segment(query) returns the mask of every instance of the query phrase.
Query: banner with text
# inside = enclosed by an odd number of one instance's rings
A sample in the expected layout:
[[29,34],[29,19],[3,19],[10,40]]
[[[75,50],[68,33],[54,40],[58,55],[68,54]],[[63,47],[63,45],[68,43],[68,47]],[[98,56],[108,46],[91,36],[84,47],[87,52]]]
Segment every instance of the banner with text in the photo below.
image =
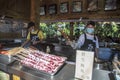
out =
[[76,53],[76,63],[75,74],[75,78],[76,78],[84,80],[92,80],[92,74],[93,68],[94,56],[94,52],[86,51],[77,50]]

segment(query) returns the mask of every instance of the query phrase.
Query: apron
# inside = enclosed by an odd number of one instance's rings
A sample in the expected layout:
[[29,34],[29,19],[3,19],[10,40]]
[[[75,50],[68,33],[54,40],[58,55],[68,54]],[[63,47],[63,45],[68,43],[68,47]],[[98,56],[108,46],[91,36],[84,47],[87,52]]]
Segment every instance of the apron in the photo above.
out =
[[84,43],[81,47],[80,50],[90,51],[94,51],[95,53],[95,49],[96,45],[95,42],[96,38],[94,36],[94,40],[91,40],[87,39],[86,34],[84,34],[85,38],[85,42]]
[[39,41],[40,40],[38,36],[39,31],[35,34],[33,34],[30,32],[31,45],[32,46],[40,50],[42,50],[39,43],[35,45],[33,45],[34,40],[35,41]]

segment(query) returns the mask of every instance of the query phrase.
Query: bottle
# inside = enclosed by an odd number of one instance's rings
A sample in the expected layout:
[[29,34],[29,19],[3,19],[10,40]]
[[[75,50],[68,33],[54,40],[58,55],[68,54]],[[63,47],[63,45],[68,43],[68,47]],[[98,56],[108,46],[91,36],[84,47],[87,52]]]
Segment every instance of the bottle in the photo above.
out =
[[48,45],[46,48],[46,53],[50,53],[50,47]]

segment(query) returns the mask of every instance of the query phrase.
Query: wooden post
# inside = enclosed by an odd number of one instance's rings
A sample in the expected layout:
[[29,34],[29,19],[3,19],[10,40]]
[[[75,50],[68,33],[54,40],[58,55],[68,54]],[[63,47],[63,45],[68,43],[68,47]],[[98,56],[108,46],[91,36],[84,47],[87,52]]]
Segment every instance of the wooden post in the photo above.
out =
[[40,0],[31,0],[31,9],[30,13],[31,11],[30,20],[31,21],[35,22],[36,26],[36,28],[39,28],[40,18],[39,12]]
[[73,40],[73,34],[74,26],[73,28],[74,22],[70,22],[70,39]]

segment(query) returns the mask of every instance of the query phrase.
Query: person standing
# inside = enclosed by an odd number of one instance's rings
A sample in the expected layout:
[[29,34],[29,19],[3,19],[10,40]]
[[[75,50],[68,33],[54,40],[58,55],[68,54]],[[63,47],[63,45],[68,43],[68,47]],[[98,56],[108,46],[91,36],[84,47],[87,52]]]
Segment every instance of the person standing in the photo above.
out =
[[[91,51],[95,52],[95,57],[98,58],[98,51],[99,45],[97,36],[93,33],[95,33],[95,22],[93,21],[88,21],[88,22],[85,28],[84,33],[80,35],[78,40],[76,44],[73,46],[72,46],[74,49],[87,51]],[[70,44],[72,44],[71,42]]]
[[82,50],[90,51],[94,51],[95,52],[95,56],[98,57],[98,51],[99,45],[97,36],[93,33],[95,33],[95,22],[91,21],[88,21],[87,25],[86,25],[84,33],[81,35],[80,36],[77,43],[76,48]]
[[26,41],[20,46],[23,47],[26,45],[28,45],[26,44],[30,42],[30,46],[35,49],[42,50],[41,46],[40,48],[40,43],[42,42],[44,38],[43,33],[41,30],[37,29],[36,30],[35,23],[34,22],[30,22],[29,21],[28,26],[27,30],[28,28],[28,33]]

